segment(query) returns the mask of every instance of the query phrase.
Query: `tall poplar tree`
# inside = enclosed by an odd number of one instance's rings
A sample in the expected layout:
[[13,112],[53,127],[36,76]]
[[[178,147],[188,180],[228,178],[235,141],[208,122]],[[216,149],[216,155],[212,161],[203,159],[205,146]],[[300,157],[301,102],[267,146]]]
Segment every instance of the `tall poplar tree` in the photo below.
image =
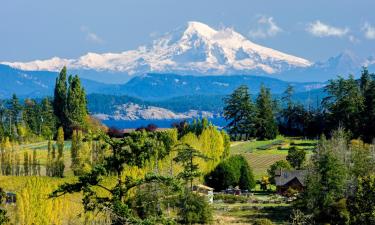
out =
[[53,107],[54,113],[58,119],[58,126],[64,126],[65,129],[66,127],[66,116],[67,96],[67,76],[66,72],[67,70],[65,66],[63,68],[56,79],[56,83],[54,91],[54,96]]
[[79,77],[77,75],[75,76],[70,76],[69,79],[69,88],[67,96],[67,112],[68,122],[70,126],[68,130],[71,134],[72,129],[81,128],[85,125],[85,120],[87,115],[86,96],[85,91],[81,84]]

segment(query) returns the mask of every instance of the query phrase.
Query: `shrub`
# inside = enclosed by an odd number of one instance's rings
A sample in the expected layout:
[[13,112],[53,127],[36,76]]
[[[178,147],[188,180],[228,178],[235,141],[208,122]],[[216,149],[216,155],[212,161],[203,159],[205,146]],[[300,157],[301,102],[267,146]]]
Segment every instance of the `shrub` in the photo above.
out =
[[248,163],[244,157],[239,155],[235,155],[223,161],[210,173],[205,176],[205,181],[207,185],[213,188],[217,191],[223,190],[231,186],[233,187],[238,186],[242,189],[250,190],[255,187],[255,180],[251,168]]
[[180,202],[180,209],[178,213],[179,218],[181,224],[205,224],[211,222],[213,217],[211,207],[205,197],[200,195],[193,192],[188,192],[183,195],[181,195]]
[[231,204],[239,202],[240,203],[244,203],[248,202],[249,198],[245,196],[240,196],[228,194],[219,194],[214,196],[214,200],[221,200],[225,203]]
[[294,197],[299,193],[298,190],[296,190],[291,187],[290,187],[286,190],[285,195],[287,197]]
[[260,218],[262,219],[258,219],[254,221],[253,225],[273,225],[272,221],[271,220],[264,218]]

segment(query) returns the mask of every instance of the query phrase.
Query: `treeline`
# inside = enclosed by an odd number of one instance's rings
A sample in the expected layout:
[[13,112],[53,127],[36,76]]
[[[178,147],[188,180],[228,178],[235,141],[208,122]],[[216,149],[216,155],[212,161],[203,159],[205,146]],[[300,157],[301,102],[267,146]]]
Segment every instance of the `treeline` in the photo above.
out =
[[[104,157],[97,141],[92,138],[92,133],[102,128],[100,123],[89,117],[86,104],[86,95],[78,76],[71,76],[67,77],[66,70],[65,66],[59,74],[56,80],[53,99],[45,98],[40,101],[32,99],[25,99],[22,105],[16,95],[13,95],[12,99],[1,102],[0,113],[0,140],[2,144],[0,150],[1,166],[3,175],[41,175],[41,165],[37,158],[35,149],[33,152],[33,159],[26,150],[23,161],[20,156],[21,152],[16,146],[27,143],[45,140],[48,140],[48,152],[47,161],[45,165],[45,175],[56,177],[63,177],[65,168],[64,153],[64,140],[68,138],[72,138],[71,152],[72,168],[75,173],[88,165],[93,165],[97,159]],[[91,140],[86,144],[83,140]]]
[[56,80],[56,84],[53,99],[47,97],[41,100],[27,98],[21,103],[18,97],[14,94],[11,99],[0,101],[0,139],[7,137],[12,141],[23,143],[56,138],[58,127],[63,127],[64,132],[67,136],[71,135],[73,129],[87,129],[89,120],[86,107],[86,96],[78,76],[70,76],[67,80],[66,69],[64,66]]
[[255,101],[253,101],[247,86],[241,86],[225,99],[224,115],[228,122],[227,128],[233,140],[246,140],[254,138],[261,139],[274,139],[278,133],[291,136],[302,136],[312,138],[318,138],[322,133],[329,137],[333,131],[340,127],[348,131],[352,138],[359,138],[367,142],[371,142],[375,137],[375,75],[368,72],[367,68],[363,68],[359,81],[352,76],[347,79],[340,77],[334,80],[331,80],[325,88],[326,96],[317,107],[313,107],[296,102],[292,98],[294,91],[292,86],[287,87],[280,100],[272,99],[270,90],[262,86],[260,92]]

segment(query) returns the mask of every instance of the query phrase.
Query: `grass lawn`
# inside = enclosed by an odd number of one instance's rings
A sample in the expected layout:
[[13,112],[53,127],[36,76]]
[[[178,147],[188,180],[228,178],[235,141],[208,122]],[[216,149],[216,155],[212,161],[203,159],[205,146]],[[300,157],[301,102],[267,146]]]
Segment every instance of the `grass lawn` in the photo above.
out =
[[262,204],[240,203],[230,204],[218,203],[214,203],[215,212],[214,210],[215,219],[214,224],[237,224],[235,225],[244,224],[251,224],[257,219],[262,218],[266,218],[271,220],[275,224],[287,224],[289,220],[292,208],[289,204],[281,203],[283,204]]

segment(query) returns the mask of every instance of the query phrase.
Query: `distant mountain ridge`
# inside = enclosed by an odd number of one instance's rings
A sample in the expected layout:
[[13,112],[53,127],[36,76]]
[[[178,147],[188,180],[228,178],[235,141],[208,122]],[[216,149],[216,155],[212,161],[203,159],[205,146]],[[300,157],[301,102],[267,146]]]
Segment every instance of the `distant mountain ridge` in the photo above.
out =
[[[269,87],[275,96],[280,95],[286,88],[288,84],[292,84],[297,92],[295,98],[303,102],[307,102],[313,104],[316,99],[319,99],[322,94],[322,88],[326,83],[312,82],[301,83],[297,82],[286,82],[270,77],[241,75],[233,76],[185,76],[169,74],[150,74],[142,76],[135,77],[127,83],[122,85],[115,85],[105,84],[89,80],[82,79],[82,83],[87,93],[89,112],[102,119],[132,120],[136,119],[145,120],[178,119],[186,119],[207,116],[215,119],[222,112],[223,104],[223,98],[240,85],[247,85],[253,97],[255,97],[261,85]],[[26,71],[15,69],[5,65],[0,65],[0,98],[10,98],[13,93],[17,94],[21,98],[40,98],[44,96],[52,96],[57,72],[35,71]]]
[[[6,65],[0,64],[0,98],[9,98],[12,94],[16,94],[20,97],[36,97],[51,96],[53,93],[53,89],[55,84],[55,80],[58,73],[57,72],[41,71],[25,71],[13,68]],[[82,83],[85,88],[87,93],[91,93],[98,92],[103,89],[107,89],[109,85],[86,79],[81,79]]]
[[230,76],[188,76],[190,75],[183,76],[172,74],[148,74],[141,76],[135,77],[124,85],[119,85],[110,93],[121,95],[125,94],[143,99],[152,100],[165,99],[174,97],[194,95],[226,95],[232,92],[236,88],[241,85],[247,85],[252,93],[258,93],[259,89],[263,85],[271,89],[272,92],[276,94],[283,92],[289,84],[294,86],[296,92],[303,92],[323,87],[326,83],[314,82],[299,83],[297,82],[286,82],[273,78],[261,76],[234,75]]
[[[151,100],[156,101],[176,97],[198,95],[226,95],[232,92],[234,89],[243,84],[249,86],[252,93],[257,93],[262,84],[270,88],[272,92],[276,94],[284,91],[288,84],[292,84],[295,88],[296,92],[302,92],[319,88],[325,85],[325,83],[317,82],[288,82],[272,78],[261,76],[240,75],[224,76],[199,76],[167,74],[149,74],[135,77],[125,84],[104,84],[99,82],[83,79],[82,82],[87,94],[95,93],[117,95],[125,95],[139,98],[145,100]],[[14,93],[21,97],[42,97],[48,95],[52,96],[56,77],[58,73],[45,71],[26,71],[17,69],[4,65],[0,65],[0,98],[8,98]]]

